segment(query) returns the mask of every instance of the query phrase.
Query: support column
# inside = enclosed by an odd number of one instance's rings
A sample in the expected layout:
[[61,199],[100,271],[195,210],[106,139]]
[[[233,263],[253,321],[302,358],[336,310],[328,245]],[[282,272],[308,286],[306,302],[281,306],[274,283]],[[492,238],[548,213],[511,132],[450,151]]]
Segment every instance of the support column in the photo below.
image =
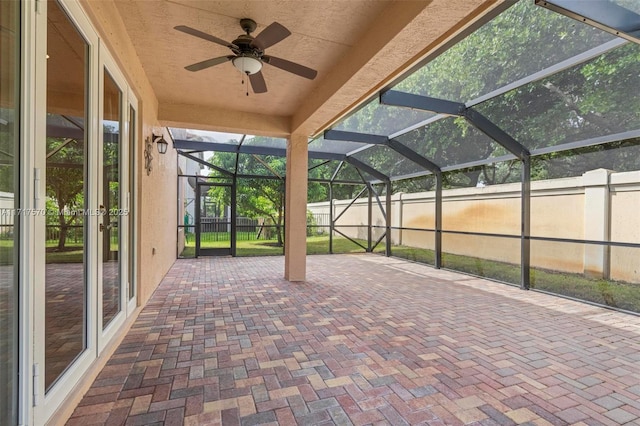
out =
[[333,254],[333,244],[334,222],[334,216],[333,193],[333,184],[329,182],[329,254]]
[[402,245],[403,241],[402,242],[403,233],[402,229],[403,223],[403,195],[405,195],[401,192],[397,194],[397,198],[396,202],[393,206],[391,218],[391,226],[397,228],[395,231],[391,231],[393,236],[392,241],[397,245]]
[[392,190],[392,185],[390,181],[387,181],[385,187],[386,185],[386,197],[385,214],[386,239],[385,255],[389,258],[391,255],[391,250],[392,245],[391,234],[391,224],[392,216],[391,212],[392,206],[391,194]]
[[367,225],[368,223],[367,230],[367,252],[372,252],[372,230],[373,218],[372,220],[373,214],[372,200],[373,194],[373,188],[371,184],[367,183],[368,193],[368,214]]
[[[584,239],[595,241],[610,241],[610,202],[609,179],[611,171],[603,168],[583,173],[583,184],[585,188],[584,209]],[[605,245],[585,244],[584,251],[584,273],[588,276],[607,279],[609,275],[609,257],[610,247]]]
[[443,265],[442,258],[442,192],[443,180],[442,173],[438,172],[436,175],[435,206],[435,267],[439,270]]
[[529,156],[525,156],[521,163],[522,170],[521,189],[521,277],[520,288],[524,290],[530,290],[530,226],[531,192],[530,188],[531,172],[531,161]]
[[292,134],[287,141],[287,145],[285,215],[285,269],[284,278],[289,281],[305,281],[306,275],[306,223],[307,201],[308,157],[308,140],[306,136],[298,134]]

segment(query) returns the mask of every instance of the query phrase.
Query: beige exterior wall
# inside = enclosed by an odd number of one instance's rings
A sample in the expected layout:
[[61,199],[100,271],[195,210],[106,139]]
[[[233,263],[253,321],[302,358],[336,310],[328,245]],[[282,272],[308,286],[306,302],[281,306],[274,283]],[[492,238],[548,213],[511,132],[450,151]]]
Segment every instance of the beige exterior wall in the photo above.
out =
[[[599,169],[579,177],[531,182],[531,236],[571,239],[640,243],[640,172],[614,173]],[[519,236],[521,215],[520,184],[507,184],[488,187],[443,190],[443,230],[504,234]],[[531,241],[531,266],[567,272],[605,276],[609,275],[611,279],[640,283],[640,249],[623,247],[604,248],[598,245],[535,241]],[[444,233],[442,238],[443,252],[514,263],[520,263],[520,239],[512,239]],[[435,192],[424,192],[413,194],[395,194],[392,198],[391,220],[394,227],[435,229]],[[361,225],[361,228],[338,228],[349,237],[366,239],[367,211],[367,198],[361,198],[338,220],[337,225]],[[393,230],[392,244],[434,249],[434,233],[414,230]],[[307,207],[314,213],[328,212],[328,203],[314,203]],[[334,210],[337,215],[349,204],[350,200],[335,200]],[[374,212],[379,210],[374,200]],[[374,225],[379,219],[374,215]]]
[[[627,173],[612,174],[610,178],[611,196],[611,239],[615,241],[635,243],[640,242],[640,171]],[[612,278],[632,282],[640,282],[640,248],[611,247],[610,262],[610,273]]]
[[[165,156],[158,154],[154,144],[153,151],[153,170],[148,176],[144,166],[144,150],[146,137],[150,137],[154,128],[160,129],[158,121],[158,101],[131,42],[113,1],[85,1],[81,3],[99,34],[122,71],[138,100],[138,145],[136,149],[137,162],[138,230],[138,304],[144,305],[176,259],[177,187],[176,177],[177,169],[176,151],[170,146]],[[170,142],[169,135],[165,131],[164,138]]]

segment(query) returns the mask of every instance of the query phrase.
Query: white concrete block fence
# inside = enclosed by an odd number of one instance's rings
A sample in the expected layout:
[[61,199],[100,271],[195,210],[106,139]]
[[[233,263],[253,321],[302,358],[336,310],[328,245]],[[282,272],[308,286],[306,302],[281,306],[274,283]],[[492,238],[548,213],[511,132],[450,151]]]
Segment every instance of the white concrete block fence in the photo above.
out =
[[[531,266],[561,272],[578,273],[620,281],[640,283],[640,248],[623,246],[537,240],[536,237],[565,239],[570,240],[640,244],[640,171],[617,173],[597,168],[578,177],[536,181],[531,182]],[[521,196],[521,183],[442,190],[442,252],[516,264],[520,264]],[[397,193],[392,196],[391,205],[392,245],[431,249],[435,249],[435,191],[416,193]],[[364,197],[355,202],[336,222],[337,229],[352,238],[363,238],[368,222],[368,199]],[[329,202],[308,204],[308,209],[315,214],[329,213]],[[384,216],[374,201],[372,225],[385,226]],[[350,204],[352,200],[333,200],[335,218]],[[517,238],[482,236],[452,233],[446,231],[498,234]],[[359,225],[359,227],[340,227],[340,225]]]

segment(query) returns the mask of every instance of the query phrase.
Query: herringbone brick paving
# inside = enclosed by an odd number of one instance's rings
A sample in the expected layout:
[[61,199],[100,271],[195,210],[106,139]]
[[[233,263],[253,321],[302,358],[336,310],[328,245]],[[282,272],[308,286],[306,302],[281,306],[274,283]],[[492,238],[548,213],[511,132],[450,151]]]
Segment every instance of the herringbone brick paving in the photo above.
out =
[[371,255],[309,256],[307,283],[290,283],[283,280],[283,258],[211,258],[176,261],[125,339],[75,411],[67,425],[235,425],[277,424],[284,425],[363,425],[367,424],[492,425],[601,425],[638,424],[640,417],[640,318],[550,296],[403,261]]

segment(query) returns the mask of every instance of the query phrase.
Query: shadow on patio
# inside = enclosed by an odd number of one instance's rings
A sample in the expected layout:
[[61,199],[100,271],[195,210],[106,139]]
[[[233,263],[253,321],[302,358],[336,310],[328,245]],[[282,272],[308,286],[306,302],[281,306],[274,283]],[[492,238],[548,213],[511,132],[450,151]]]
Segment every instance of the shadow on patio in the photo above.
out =
[[75,411],[68,425],[94,424],[244,424],[429,424],[434,425],[479,424],[625,424],[640,419],[640,318],[584,304],[399,260],[370,255],[309,256],[306,284],[290,283],[282,279],[283,261],[282,257],[178,259],[125,339]]

